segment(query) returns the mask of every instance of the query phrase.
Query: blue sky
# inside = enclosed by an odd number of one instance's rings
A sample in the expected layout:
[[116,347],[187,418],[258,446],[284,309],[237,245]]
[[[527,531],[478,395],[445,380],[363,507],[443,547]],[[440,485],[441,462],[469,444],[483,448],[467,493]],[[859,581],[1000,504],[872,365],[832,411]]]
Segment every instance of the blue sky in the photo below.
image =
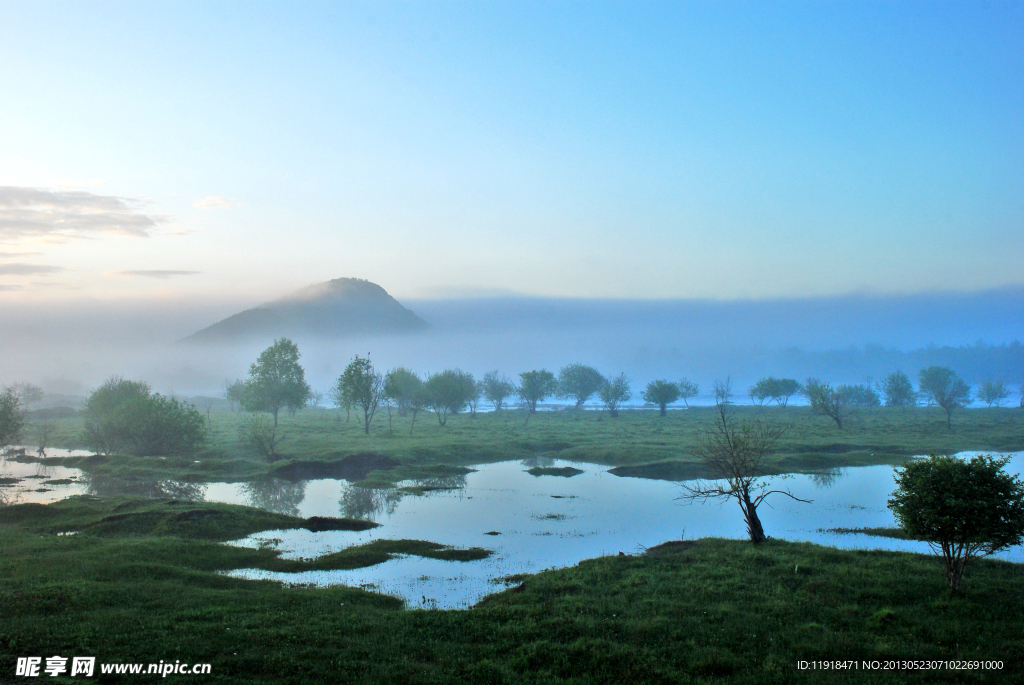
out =
[[248,3],[102,3],[8,2],[0,7],[0,299],[67,300],[80,297],[265,299],[309,283],[344,276],[367,277],[401,299],[515,293],[563,297],[670,298],[761,298],[975,290],[1024,283],[1024,5],[1017,3]]

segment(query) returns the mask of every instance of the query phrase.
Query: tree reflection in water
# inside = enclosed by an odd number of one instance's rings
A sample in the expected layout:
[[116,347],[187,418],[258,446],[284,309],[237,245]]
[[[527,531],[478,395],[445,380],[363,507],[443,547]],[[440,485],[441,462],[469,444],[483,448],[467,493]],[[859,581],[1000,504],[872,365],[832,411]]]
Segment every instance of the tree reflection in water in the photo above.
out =
[[170,499],[190,501],[203,501],[207,488],[206,484],[190,483],[170,480],[160,481],[144,481],[120,479],[94,475],[86,475],[81,479],[87,483],[87,494],[103,497],[134,496],[161,499]]
[[543,468],[550,468],[555,466],[557,460],[553,457],[535,455],[535,456],[521,460],[521,464],[527,469],[536,467]]
[[811,474],[811,479],[814,485],[819,489],[827,489],[833,487],[840,479],[846,475],[846,469],[834,468],[827,471]]
[[299,506],[305,498],[306,480],[297,482],[273,478],[248,482],[241,485],[241,490],[250,506],[278,513],[294,516],[299,516]]
[[338,504],[343,517],[369,520],[373,520],[383,512],[389,516],[393,514],[404,494],[395,488],[378,489],[355,487],[347,484],[343,490]]
[[[341,513],[344,517],[370,520],[374,520],[382,514],[389,516],[395,512],[399,503],[407,493],[398,488],[385,488],[375,489],[358,487],[347,484],[343,489],[339,505]],[[430,496],[432,491],[445,492],[464,490],[467,484],[466,474],[428,478],[411,481],[404,481],[399,485],[410,490],[422,489],[418,496]]]

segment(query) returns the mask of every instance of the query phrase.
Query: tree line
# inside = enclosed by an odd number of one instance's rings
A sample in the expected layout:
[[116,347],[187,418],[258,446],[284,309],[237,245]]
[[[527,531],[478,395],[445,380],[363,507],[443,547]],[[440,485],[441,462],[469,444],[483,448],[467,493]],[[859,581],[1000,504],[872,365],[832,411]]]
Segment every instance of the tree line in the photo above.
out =
[[[297,344],[283,337],[262,352],[250,367],[248,378],[225,384],[225,398],[234,406],[250,412],[240,427],[239,439],[247,448],[273,459],[280,441],[279,416],[282,409],[292,414],[306,406],[317,406],[327,397],[348,416],[354,411],[367,435],[375,418],[385,413],[390,430],[394,416],[412,417],[408,431],[413,434],[419,414],[431,412],[442,427],[452,415],[468,410],[474,418],[482,401],[500,412],[516,397],[531,416],[541,402],[553,397],[571,401],[577,409],[595,398],[613,419],[633,396],[630,381],[623,373],[607,378],[593,367],[578,363],[564,366],[557,375],[545,369],[523,371],[515,381],[495,370],[479,379],[458,368],[422,376],[403,366],[381,373],[368,357],[355,356],[327,393],[314,392],[306,381]],[[917,389],[903,371],[890,372],[876,384],[833,384],[812,377],[801,383],[791,378],[763,377],[747,390],[752,403],[762,405],[771,402],[785,408],[794,396],[804,396],[814,412],[831,418],[841,430],[852,408],[879,406],[907,408],[923,403],[944,408],[950,427],[953,412],[976,399],[990,406],[1000,406],[1012,393],[1003,381],[982,382],[973,398],[969,386],[949,367],[933,366],[920,370]],[[102,453],[187,455],[204,442],[207,423],[193,405],[153,392],[146,383],[113,377],[91,394],[83,411],[87,446]],[[41,399],[43,390],[24,382],[0,389],[0,445],[16,444],[22,437],[28,405]],[[660,379],[649,382],[641,394],[644,401],[657,407],[663,417],[669,405],[682,401],[685,405],[701,391],[698,384],[686,378],[676,381]],[[716,404],[724,399],[716,389]]]

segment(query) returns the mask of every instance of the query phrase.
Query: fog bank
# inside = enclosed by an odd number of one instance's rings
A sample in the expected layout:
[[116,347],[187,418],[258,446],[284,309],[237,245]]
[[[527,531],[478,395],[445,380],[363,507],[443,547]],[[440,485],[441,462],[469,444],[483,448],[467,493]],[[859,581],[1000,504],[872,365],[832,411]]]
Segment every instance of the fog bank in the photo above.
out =
[[[606,374],[626,373],[638,386],[654,378],[692,378],[707,387],[713,379],[731,375],[740,392],[755,379],[768,373],[802,378],[812,374],[838,382],[858,382],[900,366],[910,373],[933,358],[970,366],[979,354],[987,360],[961,373],[998,375],[1008,382],[1022,382],[1020,347],[974,348],[959,353],[926,348],[974,346],[978,341],[997,346],[1024,339],[1024,286],[966,294],[928,294],[894,297],[855,295],[840,297],[755,301],[671,300],[661,301],[546,299],[518,297],[457,300],[407,300],[402,303],[431,324],[423,333],[327,340],[297,337],[310,382],[319,389],[328,388],[354,354],[369,355],[381,369],[403,365],[425,374],[457,366],[479,375],[494,368],[514,377],[523,370],[544,367],[554,370],[573,361],[591,364]],[[233,346],[192,346],[175,344],[191,333],[258,302],[162,302],[143,303],[87,302],[59,305],[6,304],[0,310],[1,383],[30,380],[55,393],[82,394],[112,374],[149,380],[158,391],[185,394],[219,394],[223,379],[244,377],[249,365],[270,340],[254,340]]]

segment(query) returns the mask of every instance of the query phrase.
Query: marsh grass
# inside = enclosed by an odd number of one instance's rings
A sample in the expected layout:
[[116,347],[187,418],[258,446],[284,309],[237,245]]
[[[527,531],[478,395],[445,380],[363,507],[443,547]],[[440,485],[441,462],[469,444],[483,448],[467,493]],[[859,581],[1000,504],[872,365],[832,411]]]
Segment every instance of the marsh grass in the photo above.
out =
[[[402,468],[371,473],[366,480],[386,488],[401,480],[422,477],[407,469],[444,465],[444,469],[505,460],[551,458],[609,465],[615,475],[676,480],[711,476],[694,455],[698,437],[712,419],[713,408],[694,407],[659,417],[657,411],[623,411],[614,419],[593,411],[537,412],[527,424],[522,410],[451,417],[446,426],[424,421],[412,436],[407,433],[409,417],[395,417],[393,433],[382,424],[374,424],[368,437],[355,421],[343,422],[334,411],[312,409],[281,417],[282,428],[291,437],[280,449],[284,461],[271,463],[240,448],[236,434],[244,413],[213,411],[210,442],[202,452],[185,458],[111,457],[51,459],[47,462],[77,467],[111,478],[173,480],[194,482],[250,480],[286,467],[289,461],[334,461],[355,454],[376,452],[401,462]],[[790,427],[765,460],[771,472],[819,472],[836,467],[899,463],[913,455],[971,450],[1014,451],[1024,449],[1024,410],[1017,408],[970,409],[956,413],[952,430],[947,429],[942,408],[857,408],[842,431],[826,418],[812,414],[807,407],[736,407],[739,416],[759,416]],[[83,448],[81,418],[58,419],[52,442],[63,447]]]
[[[213,663],[213,674],[194,680],[177,675],[179,683],[622,683],[1011,682],[1024,658],[1024,570],[1021,565],[985,559],[970,569],[962,596],[953,596],[945,589],[941,565],[933,557],[908,553],[844,551],[771,539],[757,546],[741,541],[714,539],[667,543],[640,554],[595,558],[569,568],[500,579],[512,587],[465,611],[403,610],[400,600],[360,589],[291,587],[224,576],[220,570],[258,567],[279,558],[274,550],[241,548],[218,543],[243,531],[283,527],[280,515],[228,505],[189,505],[194,511],[222,511],[205,526],[184,530],[145,515],[183,505],[78,498],[49,506],[18,505],[0,509],[0,532],[6,548],[0,558],[0,673],[12,674],[17,655],[95,655],[101,663],[171,660]],[[799,671],[796,662],[830,659],[1001,659],[1005,671],[843,672]],[[417,541],[390,541],[371,553],[432,551]],[[137,513],[138,522],[98,532],[97,523],[116,513]]]

